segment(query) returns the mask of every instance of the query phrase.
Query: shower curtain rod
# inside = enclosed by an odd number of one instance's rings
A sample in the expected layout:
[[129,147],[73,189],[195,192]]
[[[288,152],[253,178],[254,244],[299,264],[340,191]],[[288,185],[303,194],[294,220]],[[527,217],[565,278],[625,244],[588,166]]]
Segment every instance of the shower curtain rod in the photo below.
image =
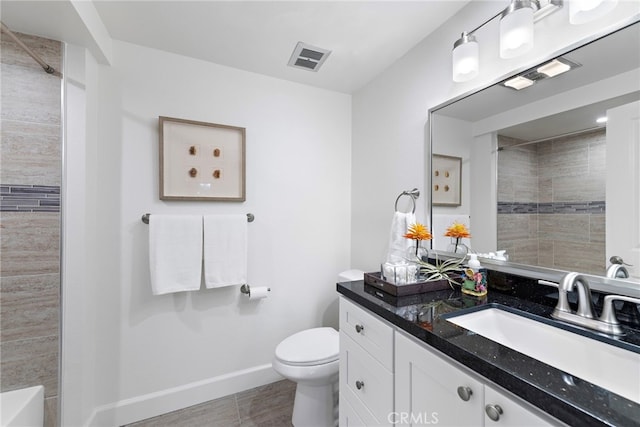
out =
[[0,22],[1,26],[1,30],[6,34],[17,44],[30,56],[43,68],[46,73],[55,75],[59,77],[62,77],[61,73],[57,71],[52,67],[42,60],[39,55],[38,55],[22,42],[3,22]]
[[508,146],[498,147],[497,151],[501,151],[506,149],[515,148],[527,145],[534,144],[551,140],[565,137],[570,136],[580,135],[580,134],[593,132],[593,131],[607,128],[604,126],[598,126],[594,127],[585,129],[566,133],[549,137],[541,138],[536,140],[528,141]]

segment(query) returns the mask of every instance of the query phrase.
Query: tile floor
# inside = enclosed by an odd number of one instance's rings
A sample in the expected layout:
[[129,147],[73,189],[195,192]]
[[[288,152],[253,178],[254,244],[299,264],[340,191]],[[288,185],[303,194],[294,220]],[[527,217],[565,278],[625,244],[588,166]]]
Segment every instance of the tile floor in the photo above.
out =
[[131,424],[123,427],[240,427],[292,427],[291,420],[296,384],[288,379],[277,382],[224,397],[187,408]]

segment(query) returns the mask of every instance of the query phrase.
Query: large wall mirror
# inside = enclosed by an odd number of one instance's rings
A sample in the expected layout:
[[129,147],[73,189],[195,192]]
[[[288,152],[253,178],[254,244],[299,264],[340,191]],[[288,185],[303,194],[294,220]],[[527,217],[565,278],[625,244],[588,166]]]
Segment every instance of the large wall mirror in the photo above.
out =
[[[636,22],[564,53],[518,74],[533,82],[530,86],[517,90],[505,85],[508,79],[472,94],[446,103],[430,111],[431,153],[462,157],[462,202],[459,207],[433,206],[431,222],[435,235],[455,220],[469,224],[472,237],[465,242],[473,252],[484,253],[506,250],[509,264],[532,266],[604,276],[612,256],[617,255],[629,264],[630,281],[637,287],[640,280],[640,23]],[[553,77],[547,77],[538,67],[553,61],[561,69],[568,65],[574,68]],[[445,251],[448,242],[435,240],[434,247]]]

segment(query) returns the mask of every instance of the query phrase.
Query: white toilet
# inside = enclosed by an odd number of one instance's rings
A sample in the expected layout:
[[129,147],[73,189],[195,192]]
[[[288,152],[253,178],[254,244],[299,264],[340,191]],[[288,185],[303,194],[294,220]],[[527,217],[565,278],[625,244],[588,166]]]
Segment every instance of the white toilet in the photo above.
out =
[[274,370],[286,378],[297,383],[292,420],[292,424],[296,427],[327,427],[338,426],[338,383],[339,361],[339,333],[331,327],[321,327],[302,331],[292,335],[285,339],[276,347],[275,356],[272,363]]

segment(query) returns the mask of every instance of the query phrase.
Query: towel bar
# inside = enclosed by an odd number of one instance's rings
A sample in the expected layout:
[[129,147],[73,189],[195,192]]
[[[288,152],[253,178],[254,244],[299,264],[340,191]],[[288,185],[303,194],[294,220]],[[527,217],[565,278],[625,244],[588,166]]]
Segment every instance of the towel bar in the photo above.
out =
[[[143,223],[148,224],[149,224],[150,216],[152,215],[149,213],[143,214],[141,219]],[[253,222],[255,218],[255,217],[252,213],[246,213],[247,219],[248,222]]]

